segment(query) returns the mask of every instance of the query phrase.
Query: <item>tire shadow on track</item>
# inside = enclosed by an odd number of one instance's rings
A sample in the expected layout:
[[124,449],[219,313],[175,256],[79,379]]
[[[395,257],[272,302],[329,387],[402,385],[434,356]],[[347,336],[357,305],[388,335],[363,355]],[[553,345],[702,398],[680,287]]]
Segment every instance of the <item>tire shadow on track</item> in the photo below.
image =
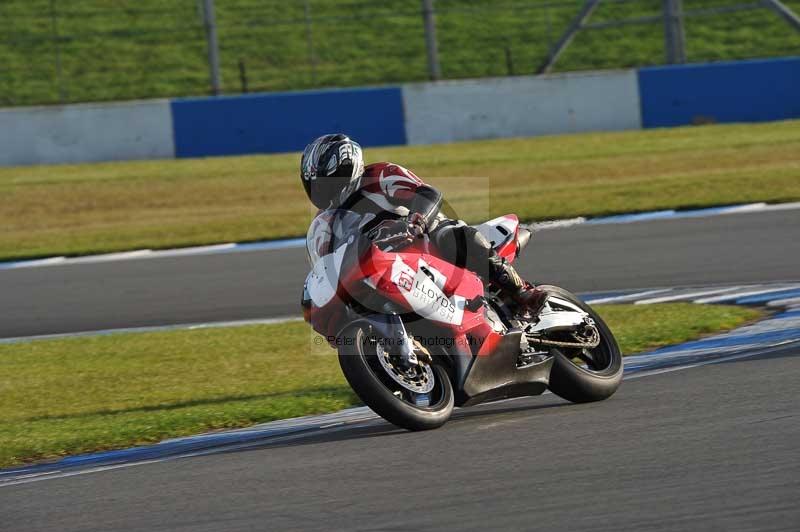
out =
[[488,421],[497,416],[513,414],[543,412],[551,409],[572,406],[579,406],[560,400],[543,404],[531,404],[531,400],[537,397],[520,398],[523,402],[511,404],[503,402],[485,404],[467,409],[456,410],[451,418],[445,426],[433,431],[414,432],[399,428],[381,419],[376,419],[354,426],[344,426],[329,432],[315,432],[304,435],[298,435],[290,441],[266,441],[249,445],[245,448],[237,449],[220,450],[218,454],[228,454],[269,449],[288,448],[309,445],[328,444],[374,438],[397,436],[413,437],[417,435],[445,431],[456,428],[466,422],[477,420]]

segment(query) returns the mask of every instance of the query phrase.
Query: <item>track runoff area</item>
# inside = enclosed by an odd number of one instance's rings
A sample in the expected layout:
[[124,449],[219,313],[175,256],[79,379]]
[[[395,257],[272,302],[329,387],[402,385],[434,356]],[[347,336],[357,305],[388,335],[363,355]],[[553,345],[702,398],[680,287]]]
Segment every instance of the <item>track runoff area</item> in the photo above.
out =
[[[780,261],[766,261],[778,270],[764,274],[772,280],[767,283],[722,284],[640,289],[628,288],[583,294],[589,303],[624,303],[647,304],[682,301],[709,304],[717,303],[763,305],[781,312],[760,323],[720,336],[658,350],[651,353],[626,358],[627,378],[752,356],[791,345],[800,338],[800,282],[779,281],[782,271]],[[0,483],[8,485],[113,468],[125,465],[217,452],[234,447],[260,445],[267,441],[373,420],[374,415],[366,409],[353,409],[336,414],[277,422],[247,429],[174,440],[157,445],[65,459],[55,464],[7,471],[0,476]],[[563,233],[567,238],[581,227],[599,240],[616,226],[609,236],[618,241],[620,226],[646,229],[648,234],[672,227],[676,236],[687,233],[687,228],[678,221],[696,226],[711,222],[727,222],[733,226],[750,220],[756,227],[766,222],[758,217],[792,216],[800,209],[800,204],[767,205],[758,204],[680,213],[674,211],[642,214],[593,220],[563,221],[541,224],[536,228],[545,234]],[[12,343],[64,336],[106,334],[188,327],[226,327],[298,318],[268,318],[126,328],[3,338],[0,343]],[[73,268],[97,263],[124,267],[135,255],[80,259],[56,268],[43,268],[47,263],[31,263],[8,269],[58,273],[65,267]],[[207,255],[227,255],[220,248],[212,253],[208,248],[192,248],[179,254],[182,261],[200,260]],[[271,252],[294,249],[292,243],[281,247],[258,250]],[[621,263],[636,262],[634,255],[620,258]],[[546,251],[537,247],[536,258],[546,256]],[[174,258],[171,252],[162,252],[163,259]],[[630,237],[622,243],[635,248]],[[740,240],[738,246],[750,244]],[[710,238],[719,242],[711,231]],[[782,220],[791,226],[792,220]]]

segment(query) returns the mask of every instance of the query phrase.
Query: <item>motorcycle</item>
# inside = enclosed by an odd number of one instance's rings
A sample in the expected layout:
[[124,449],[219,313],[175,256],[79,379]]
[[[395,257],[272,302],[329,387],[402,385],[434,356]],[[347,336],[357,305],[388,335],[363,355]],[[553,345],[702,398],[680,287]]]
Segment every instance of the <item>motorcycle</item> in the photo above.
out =
[[[338,351],[338,360],[347,382],[366,405],[392,424],[412,431],[438,428],[449,419],[455,406],[463,407],[513,397],[539,395],[548,389],[562,398],[578,403],[605,400],[619,388],[623,370],[622,355],[612,332],[596,312],[570,292],[555,286],[541,286],[549,293],[546,305],[535,317],[520,311],[495,286],[485,284],[475,273],[440,259],[426,235],[401,249],[380,248],[364,234],[365,218],[349,210],[327,210],[315,217],[307,236],[307,252],[312,269],[305,281],[302,304],[306,321]],[[531,230],[521,226],[515,215],[506,215],[475,226],[505,259],[513,262],[531,239]]]

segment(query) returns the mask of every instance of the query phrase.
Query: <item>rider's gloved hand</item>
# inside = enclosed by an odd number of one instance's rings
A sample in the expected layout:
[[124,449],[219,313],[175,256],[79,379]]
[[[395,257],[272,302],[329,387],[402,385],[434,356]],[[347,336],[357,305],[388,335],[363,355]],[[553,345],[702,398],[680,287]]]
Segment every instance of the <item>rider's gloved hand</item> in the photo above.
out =
[[409,234],[413,237],[416,238],[422,237],[425,232],[426,226],[425,218],[422,214],[414,212],[409,215],[407,219],[408,229]]
[[401,219],[385,225],[378,230],[372,241],[382,250],[386,251],[402,249],[412,243],[414,239],[422,236],[425,231],[424,219],[417,213],[413,213],[406,219]]
[[407,246],[413,241],[413,237],[410,233],[408,223],[404,220],[398,220],[380,227],[373,238],[374,244],[383,251],[388,251],[400,249]]

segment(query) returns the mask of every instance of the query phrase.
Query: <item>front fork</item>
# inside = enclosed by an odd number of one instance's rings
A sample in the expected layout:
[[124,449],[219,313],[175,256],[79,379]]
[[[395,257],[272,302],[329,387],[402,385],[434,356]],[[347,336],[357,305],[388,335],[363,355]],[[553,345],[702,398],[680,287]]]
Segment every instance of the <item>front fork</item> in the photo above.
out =
[[[419,358],[415,349],[415,343],[413,337],[409,335],[400,316],[396,314],[371,314],[359,317],[356,321],[363,322],[376,332],[379,337],[383,339],[383,348],[392,355],[397,355],[405,364],[412,365],[419,365]],[[347,324],[342,330],[352,325],[352,322]],[[339,337],[342,331],[339,331]]]

